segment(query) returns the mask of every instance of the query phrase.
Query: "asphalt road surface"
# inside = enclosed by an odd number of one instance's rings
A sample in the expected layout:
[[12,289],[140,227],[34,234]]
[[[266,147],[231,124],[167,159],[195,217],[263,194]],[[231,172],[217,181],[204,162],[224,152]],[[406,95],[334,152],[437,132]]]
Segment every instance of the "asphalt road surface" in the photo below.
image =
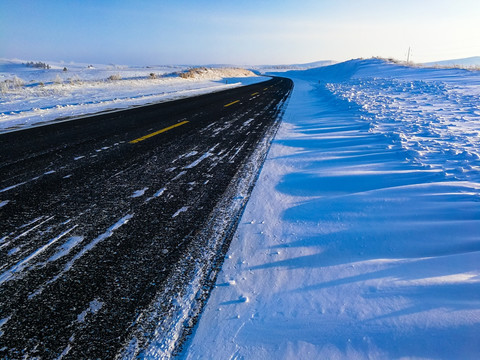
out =
[[[175,337],[172,328],[186,315],[178,316],[194,279],[193,273],[202,267],[210,282],[215,274],[204,269],[215,265],[203,249],[225,254],[225,244],[210,244],[211,239],[233,224],[216,229],[219,203],[233,200],[231,189],[248,167],[252,155],[278,122],[293,85],[289,79],[275,78],[266,82],[202,96],[78,119],[0,135],[0,359],[38,358],[43,359],[107,359],[137,356],[153,342]],[[192,325],[192,319],[187,319],[183,327]],[[234,217],[224,220],[234,223]],[[170,323],[161,323],[169,317]]]

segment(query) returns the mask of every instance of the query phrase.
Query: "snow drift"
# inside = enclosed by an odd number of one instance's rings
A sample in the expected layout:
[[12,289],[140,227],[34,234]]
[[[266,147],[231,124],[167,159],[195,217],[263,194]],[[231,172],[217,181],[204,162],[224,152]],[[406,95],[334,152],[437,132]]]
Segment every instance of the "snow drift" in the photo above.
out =
[[480,354],[478,336],[480,329],[480,146],[480,72],[414,68],[395,65],[379,60],[354,60],[328,67],[284,73],[295,81],[295,88],[280,129],[272,146],[206,309],[183,357],[187,359],[387,359],[477,359]]

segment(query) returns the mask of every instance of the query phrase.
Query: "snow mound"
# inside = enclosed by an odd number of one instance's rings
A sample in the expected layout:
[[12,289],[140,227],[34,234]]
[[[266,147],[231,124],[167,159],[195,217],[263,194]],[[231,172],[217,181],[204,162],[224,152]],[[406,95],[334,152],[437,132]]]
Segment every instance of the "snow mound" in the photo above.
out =
[[248,77],[257,76],[252,71],[241,68],[213,68],[201,67],[198,67],[187,70],[179,75],[181,78],[188,79],[199,79],[218,80],[223,78],[242,77]]
[[398,64],[381,59],[371,58],[373,59],[356,59],[328,66],[314,68],[302,71],[291,71],[283,73],[284,76],[293,77],[310,81],[333,82],[337,82],[359,78],[395,78],[410,79],[414,80],[420,78],[424,80],[434,81],[439,80],[446,82],[452,81],[457,82],[466,75],[469,81],[473,81],[477,85],[480,78],[480,72],[466,69],[447,69],[425,68],[417,66],[410,66]]
[[[480,344],[477,340],[480,329],[480,155],[480,72],[454,69],[432,69],[402,66],[378,59],[350,61],[326,67],[285,73],[296,82],[289,105],[236,233],[208,304],[183,358],[190,360],[204,358],[245,359],[479,359]],[[233,279],[236,285],[226,287]]]

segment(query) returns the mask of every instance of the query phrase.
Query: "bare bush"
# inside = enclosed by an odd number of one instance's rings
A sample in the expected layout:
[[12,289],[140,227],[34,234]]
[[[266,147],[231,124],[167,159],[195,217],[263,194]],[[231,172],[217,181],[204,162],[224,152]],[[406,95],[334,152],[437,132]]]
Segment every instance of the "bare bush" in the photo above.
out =
[[18,89],[24,86],[25,85],[24,81],[20,78],[16,76],[15,75],[12,79],[8,79],[0,83],[0,92],[4,93],[13,90]]
[[149,76],[150,79],[157,79],[157,75],[154,73],[150,73]]
[[107,79],[111,81],[122,80],[122,78],[120,74],[113,74],[111,75],[107,78]]
[[192,68],[186,71],[179,74],[180,77],[185,79],[194,78],[198,76],[196,75],[200,75],[204,73],[208,72],[208,69],[204,67],[199,67],[195,68]]
[[6,93],[9,89],[9,83],[8,85],[7,80],[0,82],[0,92],[2,93]]
[[63,81],[59,74],[57,74],[53,81],[54,84],[62,84],[63,82]]
[[24,81],[20,78],[16,76],[14,76],[12,82],[13,82],[13,86],[16,88],[24,86]]
[[78,74],[74,74],[73,76],[67,79],[71,85],[78,84],[82,84],[82,81]]
[[395,64],[403,66],[406,66],[415,67],[419,65],[410,60],[409,62],[401,60],[391,57],[387,58],[379,56],[374,56],[373,59],[377,59],[381,60]]

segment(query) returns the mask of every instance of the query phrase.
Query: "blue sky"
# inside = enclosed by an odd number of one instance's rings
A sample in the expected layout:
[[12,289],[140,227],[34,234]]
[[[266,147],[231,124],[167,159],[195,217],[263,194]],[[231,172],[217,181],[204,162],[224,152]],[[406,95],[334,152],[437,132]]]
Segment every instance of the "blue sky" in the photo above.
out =
[[404,59],[411,45],[413,60],[419,62],[480,56],[480,0],[394,0],[268,0],[206,1],[164,0],[160,1],[90,0],[37,1],[33,0],[0,0],[0,57],[28,60],[57,60],[96,63],[110,63],[136,65],[159,64],[206,64],[210,63],[261,64],[301,63],[322,60],[347,60],[352,58],[378,56]]

